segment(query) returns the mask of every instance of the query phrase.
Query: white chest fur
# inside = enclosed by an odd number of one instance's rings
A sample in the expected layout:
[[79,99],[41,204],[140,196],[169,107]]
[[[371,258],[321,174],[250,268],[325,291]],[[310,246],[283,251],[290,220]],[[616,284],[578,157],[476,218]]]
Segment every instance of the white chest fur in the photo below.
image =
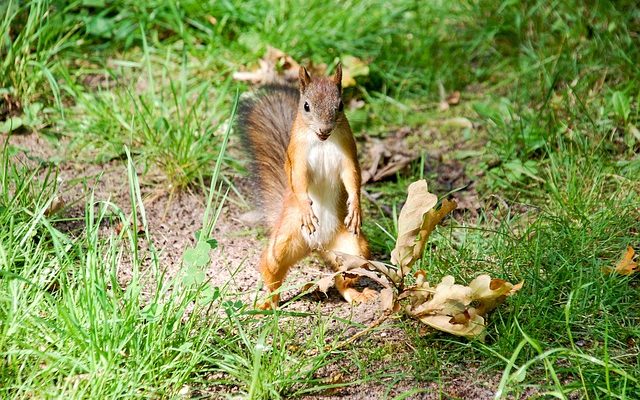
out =
[[344,153],[333,136],[323,142],[313,138],[307,158],[308,162],[309,185],[308,189],[310,198],[313,202],[312,208],[318,220],[315,233],[311,235],[303,231],[303,235],[310,246],[315,249],[323,249],[335,235],[336,230],[340,227],[341,222],[338,217],[338,201],[340,200],[342,163],[344,157]]

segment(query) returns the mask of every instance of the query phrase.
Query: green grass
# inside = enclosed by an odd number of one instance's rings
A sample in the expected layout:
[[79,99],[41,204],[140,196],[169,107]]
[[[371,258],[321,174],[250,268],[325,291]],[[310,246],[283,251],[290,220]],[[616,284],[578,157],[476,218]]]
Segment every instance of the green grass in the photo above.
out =
[[[53,160],[42,160],[4,142],[0,162],[0,398],[167,398],[236,395],[248,398],[298,397],[345,385],[379,385],[386,394],[401,380],[410,386],[409,397],[433,382],[446,394],[452,377],[466,376],[470,368],[497,382],[498,395],[519,396],[532,390],[544,397],[598,399],[640,397],[638,278],[603,274],[601,269],[615,265],[628,245],[640,252],[640,132],[639,8],[632,2],[527,1],[296,1],[101,1],[33,0],[0,4],[0,131],[47,136],[61,151]],[[254,66],[268,45],[280,48],[300,61],[331,64],[348,54],[368,61],[371,72],[347,93],[365,100],[365,108],[348,112],[356,134],[383,137],[409,126],[424,156],[391,180],[366,187],[379,198],[367,203],[365,229],[376,255],[388,257],[397,214],[409,183],[422,176],[440,197],[454,190],[464,197],[467,189],[440,184],[437,166],[459,164],[483,203],[479,213],[459,212],[433,235],[420,266],[434,283],[447,273],[466,283],[481,272],[526,285],[490,317],[486,342],[469,342],[439,333],[423,332],[416,322],[401,318],[389,322],[402,338],[381,343],[376,333],[348,347],[338,347],[357,324],[318,312],[296,313],[286,310],[259,316],[227,287],[213,287],[203,273],[217,217],[227,201],[244,204],[231,183],[243,170],[232,126],[236,94],[248,89],[231,81],[231,72]],[[208,204],[200,230],[202,245],[187,249],[179,276],[169,277],[156,249],[140,245],[151,240],[140,185],[169,196],[190,189]],[[100,165],[119,163],[127,165],[130,203],[126,207],[87,195],[82,218],[69,217],[65,208],[52,212],[60,192],[55,164],[72,161]],[[462,104],[438,112],[439,87],[462,91]],[[134,268],[127,283],[117,277],[122,258],[128,258]],[[446,126],[447,118],[469,118],[474,129]],[[340,371],[346,380],[330,381],[326,371]]]

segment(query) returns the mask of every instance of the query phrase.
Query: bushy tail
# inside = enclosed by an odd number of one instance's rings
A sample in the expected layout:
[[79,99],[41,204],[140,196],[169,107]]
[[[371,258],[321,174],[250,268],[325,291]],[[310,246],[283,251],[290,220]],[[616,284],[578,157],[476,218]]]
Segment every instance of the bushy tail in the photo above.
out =
[[264,212],[269,228],[273,226],[280,212],[287,183],[284,166],[287,148],[289,141],[291,128],[297,111],[299,96],[298,90],[292,87],[282,86],[270,86],[264,88],[254,97],[242,100],[239,106],[237,125],[245,152],[248,154],[250,161],[249,165],[253,189],[258,210]]

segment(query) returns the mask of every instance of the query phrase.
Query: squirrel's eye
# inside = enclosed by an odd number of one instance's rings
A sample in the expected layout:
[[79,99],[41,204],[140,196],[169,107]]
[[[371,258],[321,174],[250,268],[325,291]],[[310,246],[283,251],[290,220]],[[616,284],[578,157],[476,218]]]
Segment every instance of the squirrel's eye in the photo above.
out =
[[342,100],[341,100],[338,107],[338,111],[341,112],[342,112],[344,107],[343,102]]
[[307,101],[306,103],[305,101],[304,105],[304,109],[306,112],[310,112],[310,107]]

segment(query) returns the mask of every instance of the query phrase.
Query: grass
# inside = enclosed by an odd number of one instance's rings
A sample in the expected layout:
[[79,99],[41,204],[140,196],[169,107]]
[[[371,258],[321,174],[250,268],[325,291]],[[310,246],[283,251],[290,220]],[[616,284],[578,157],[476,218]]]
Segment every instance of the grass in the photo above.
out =
[[[327,393],[345,386],[381,388],[380,396],[409,398],[434,383],[443,397],[451,393],[452,378],[472,375],[496,392],[496,398],[534,393],[546,398],[640,398],[638,279],[601,273],[619,260],[627,246],[637,248],[640,227],[639,172],[640,70],[637,65],[640,10],[634,2],[486,1],[307,2],[91,1],[33,0],[0,4],[0,124],[4,145],[0,160],[0,398],[164,398],[220,396],[275,398]],[[415,322],[399,318],[382,328],[401,332],[387,341],[374,334],[352,346],[339,347],[358,324],[319,311],[295,312],[288,309],[259,316],[227,285],[214,287],[204,273],[211,260],[209,249],[226,240],[215,233],[217,219],[227,202],[245,203],[231,182],[243,171],[231,125],[237,93],[248,89],[229,80],[232,72],[255,64],[268,44],[282,49],[298,60],[331,64],[348,54],[368,61],[371,70],[347,95],[365,99],[365,107],[348,113],[356,134],[383,137],[409,126],[424,156],[390,181],[366,186],[378,198],[367,203],[365,228],[376,254],[388,257],[396,222],[380,205],[397,214],[409,183],[422,176],[440,197],[452,191],[463,197],[475,189],[483,207],[476,212],[459,212],[433,235],[421,265],[433,282],[450,273],[464,283],[481,273],[525,283],[524,288],[491,316],[486,342],[471,342],[423,330]],[[196,193],[207,204],[198,241],[184,250],[182,269],[173,276],[153,246],[145,206],[147,189],[170,198],[186,190]],[[122,205],[89,192],[77,217],[55,206],[61,193],[56,164],[126,165],[130,202]],[[47,136],[60,152],[49,161],[13,145],[8,132]],[[456,166],[473,186],[461,188],[442,183],[440,166]],[[462,92],[461,105],[439,112],[440,88]],[[445,125],[450,118],[468,118],[473,129]],[[133,268],[123,280],[123,259]],[[403,382],[404,394],[397,393],[396,382]]]

